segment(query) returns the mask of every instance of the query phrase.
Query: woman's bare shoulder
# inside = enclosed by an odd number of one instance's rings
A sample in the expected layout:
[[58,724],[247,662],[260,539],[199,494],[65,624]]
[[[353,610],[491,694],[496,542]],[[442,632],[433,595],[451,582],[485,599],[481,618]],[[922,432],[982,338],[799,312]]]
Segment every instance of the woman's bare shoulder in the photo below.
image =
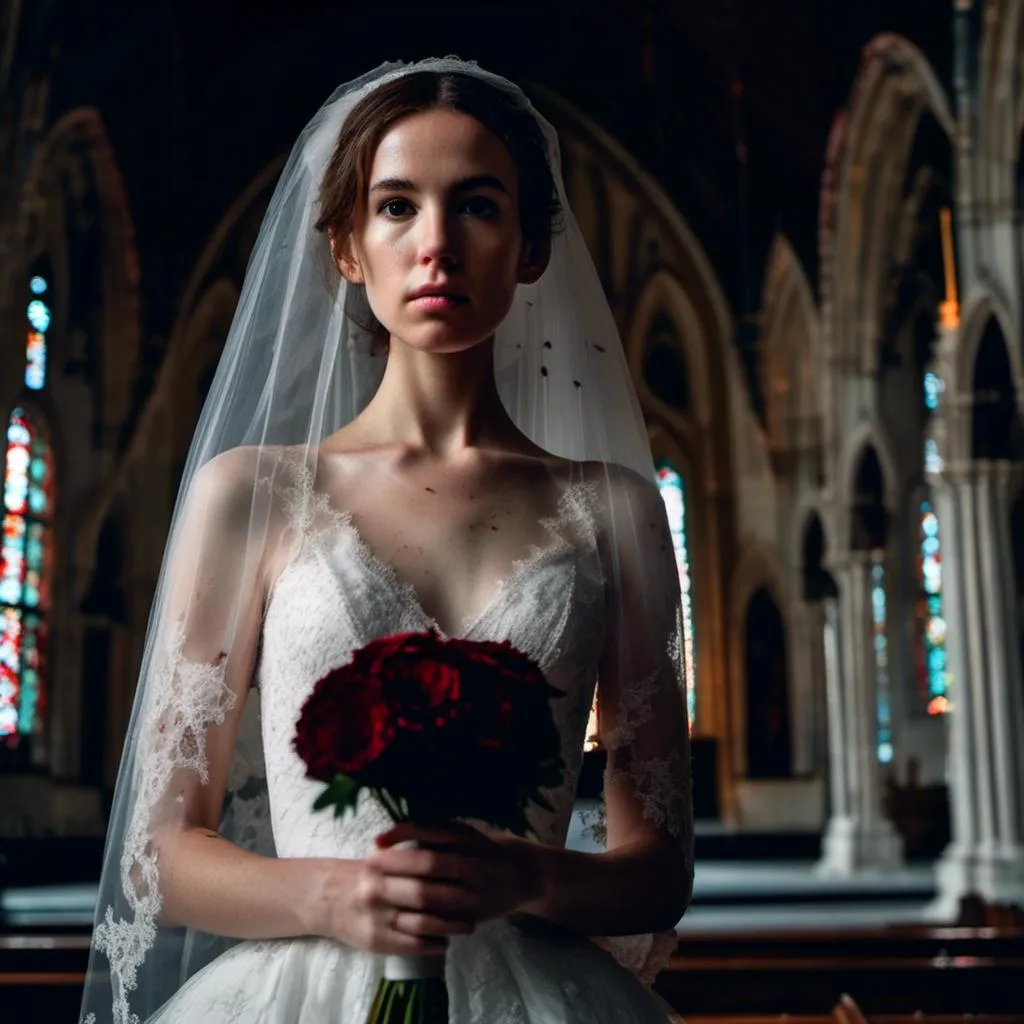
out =
[[270,514],[284,507],[289,497],[310,473],[310,463],[304,446],[253,446],[231,448],[210,458],[198,468],[188,486],[186,502],[188,507],[202,506],[206,511],[231,522],[243,517],[247,520],[261,507]]

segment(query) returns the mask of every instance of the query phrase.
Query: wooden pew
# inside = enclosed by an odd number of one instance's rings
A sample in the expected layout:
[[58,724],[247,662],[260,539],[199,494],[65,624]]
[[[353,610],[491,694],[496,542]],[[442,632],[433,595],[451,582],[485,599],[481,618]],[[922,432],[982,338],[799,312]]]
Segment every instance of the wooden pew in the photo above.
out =
[[1002,1014],[1024,1011],[1024,929],[902,927],[810,933],[800,932],[765,934],[683,934],[669,968],[656,981],[657,992],[689,1022],[708,1016],[728,1021],[745,1015],[829,1016],[843,993],[856,993],[864,1011],[873,1015],[925,1015]]

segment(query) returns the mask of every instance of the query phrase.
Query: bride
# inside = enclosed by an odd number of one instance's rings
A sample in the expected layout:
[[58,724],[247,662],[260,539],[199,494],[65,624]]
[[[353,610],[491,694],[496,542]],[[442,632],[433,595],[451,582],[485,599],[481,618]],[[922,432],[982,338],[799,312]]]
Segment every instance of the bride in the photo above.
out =
[[[386,954],[443,954],[453,1023],[665,1022],[668,1010],[644,985],[663,964],[692,885],[692,840],[688,742],[679,648],[679,592],[673,552],[643,424],[611,313],[564,196],[555,134],[514,85],[464,62],[445,60],[383,67],[337,90],[302,133],[278,185],[256,244],[221,362],[191,449],[156,599],[111,821],[82,1017],[91,1024],[151,1022],[355,1022],[364,1021]],[[427,628],[447,637],[510,641],[535,659],[565,698],[553,703],[567,771],[562,785],[529,813],[535,839],[473,830],[394,826],[371,797],[343,820],[311,810],[318,790],[292,748],[297,716],[315,681],[375,636]],[[595,685],[605,751],[606,853],[564,849]]]

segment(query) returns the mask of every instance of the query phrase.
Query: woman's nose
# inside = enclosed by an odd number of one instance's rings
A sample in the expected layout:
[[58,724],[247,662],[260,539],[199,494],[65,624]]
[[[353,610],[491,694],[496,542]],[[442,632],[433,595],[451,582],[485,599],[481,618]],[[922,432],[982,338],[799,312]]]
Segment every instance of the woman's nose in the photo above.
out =
[[445,266],[455,265],[458,260],[458,240],[454,225],[446,211],[425,212],[421,215],[420,222],[421,230],[419,263],[425,266],[435,263]]

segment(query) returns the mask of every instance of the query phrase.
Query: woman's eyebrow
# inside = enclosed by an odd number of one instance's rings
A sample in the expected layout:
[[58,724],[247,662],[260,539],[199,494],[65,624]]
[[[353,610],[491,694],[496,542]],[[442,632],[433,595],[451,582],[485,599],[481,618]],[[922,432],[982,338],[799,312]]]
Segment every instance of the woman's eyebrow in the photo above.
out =
[[408,179],[398,178],[386,178],[380,180],[371,186],[369,190],[371,193],[376,192],[399,191],[416,191],[416,187],[414,183]]
[[483,188],[490,188],[508,194],[508,189],[502,181],[493,175],[479,175],[462,179],[456,182],[453,187],[453,191],[470,191]]
[[[508,195],[508,189],[500,179],[492,175],[478,175],[461,179],[453,183],[451,191],[460,192],[470,191],[483,188],[490,188]],[[406,191],[411,192],[419,191],[417,184],[409,179],[393,177],[382,179],[374,183],[369,189],[370,193]]]

